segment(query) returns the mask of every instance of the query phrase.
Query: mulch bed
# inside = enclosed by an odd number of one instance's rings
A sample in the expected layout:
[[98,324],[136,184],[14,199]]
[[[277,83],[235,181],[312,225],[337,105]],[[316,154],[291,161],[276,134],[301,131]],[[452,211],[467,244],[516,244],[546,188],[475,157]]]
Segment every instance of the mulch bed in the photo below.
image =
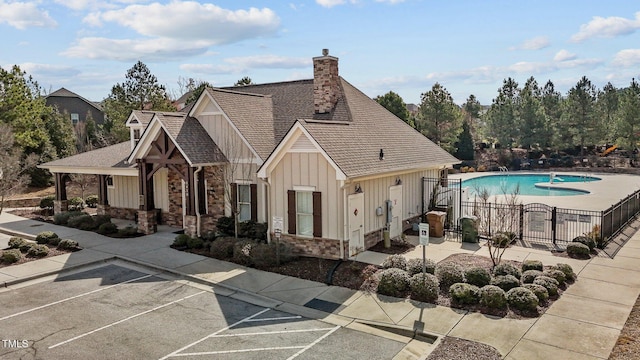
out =
[[[46,258],[60,255],[72,252],[74,251],[69,250],[62,250],[55,248],[49,247],[49,251],[46,257],[30,257],[23,253],[20,260],[14,263],[6,263],[0,260],[0,268],[6,267],[8,266],[17,265]],[[2,252],[0,249],[0,253]]]
[[427,358],[427,360],[498,360],[503,359],[501,355],[494,347],[477,342],[453,337],[445,336],[438,345]]
[[633,308],[610,355],[609,360],[616,360],[637,359],[640,353],[640,297],[638,297]]
[[412,245],[412,244],[405,241],[391,240],[390,243],[391,246],[387,249],[384,245],[384,241],[381,241],[371,248],[367,249],[370,251],[387,254],[403,254],[408,252],[414,249],[416,245]]

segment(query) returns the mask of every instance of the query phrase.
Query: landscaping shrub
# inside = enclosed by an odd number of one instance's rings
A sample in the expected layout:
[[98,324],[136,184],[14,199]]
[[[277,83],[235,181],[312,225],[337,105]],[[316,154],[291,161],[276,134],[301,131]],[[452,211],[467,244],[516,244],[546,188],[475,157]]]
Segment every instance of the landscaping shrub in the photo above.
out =
[[251,257],[251,253],[252,249],[257,243],[251,240],[241,240],[243,241],[238,241],[234,244],[233,255],[233,262],[243,265],[248,266],[252,266],[253,262]]
[[49,249],[46,245],[42,244],[38,244],[34,245],[28,250],[27,255],[31,257],[38,257],[36,258],[44,257],[49,253]]
[[218,259],[227,260],[232,258],[234,253],[234,245],[237,240],[233,237],[219,237],[212,242],[210,246],[210,253],[213,257]]
[[449,289],[449,293],[452,299],[452,301],[458,304],[475,304],[479,303],[480,297],[480,290],[477,286],[466,283],[456,283],[451,285]]
[[480,304],[487,307],[497,309],[501,309],[506,308],[507,304],[506,292],[502,289],[494,285],[487,285],[480,288]]
[[521,286],[520,285],[520,280],[514,276],[512,275],[498,275],[491,280],[490,284],[493,285],[497,286],[504,290],[504,291],[508,291],[513,288]]
[[86,206],[90,208],[96,208],[98,203],[98,196],[96,195],[90,195],[86,197],[85,202]]
[[459,264],[451,262],[438,263],[435,270],[435,275],[437,278],[441,287],[447,289],[452,285],[456,283],[460,283],[464,282],[464,270]]
[[410,297],[415,300],[425,302],[429,302],[433,303],[437,300],[439,292],[439,283],[436,277],[429,273],[424,274],[422,273],[419,273],[412,275],[409,281]]
[[19,248],[19,251],[22,253],[28,253],[29,250],[36,244],[31,242],[26,242],[22,244],[21,244]]
[[138,236],[139,235],[137,227],[131,226],[127,226],[124,228],[118,229],[117,236],[122,238],[133,237]]
[[78,216],[87,215],[86,213],[79,211],[66,211],[54,215],[54,219],[53,220],[55,225],[68,225],[69,218],[70,219]]
[[[278,254],[280,266],[281,265],[291,261],[295,258],[289,245],[282,243],[278,245],[274,242],[270,243],[258,243],[252,247],[250,255],[254,266],[261,268],[266,268],[276,266],[278,265]],[[279,253],[277,250],[279,245]]]
[[175,247],[186,247],[187,245],[187,243],[190,238],[191,237],[185,234],[180,234],[176,236],[172,245]]
[[572,242],[567,245],[567,253],[570,257],[575,258],[589,258],[590,256],[590,250],[588,246],[583,244],[579,242]]
[[59,238],[57,234],[55,232],[51,231],[45,231],[38,233],[35,240],[37,244],[48,244],[51,239]]
[[96,228],[98,228],[103,224],[112,222],[111,221],[111,216],[109,215],[103,214],[105,215],[97,215],[93,216],[93,220],[95,224]]
[[583,244],[589,247],[589,251],[591,251],[596,247],[596,243],[594,239],[590,237],[584,236],[578,236],[571,241],[575,243],[575,242]]
[[566,278],[565,273],[561,271],[556,269],[551,269],[549,270],[545,270],[543,273],[544,276],[546,276],[550,277],[554,279],[558,282],[560,286],[564,285],[566,282]]
[[64,239],[59,242],[59,243],[57,247],[62,250],[75,250],[79,248],[79,246],[78,242],[73,240],[68,239]]
[[535,294],[539,301],[539,303],[542,303],[548,300],[549,296],[547,289],[543,286],[536,284],[524,284],[523,287],[528,289],[532,291]]
[[215,240],[218,236],[214,231],[208,231],[200,236],[206,242],[211,242]]
[[98,233],[103,235],[107,235],[117,233],[118,231],[117,225],[113,223],[109,222],[99,225],[99,226],[97,230]]
[[381,263],[382,268],[386,269],[391,268],[406,269],[407,265],[407,261],[405,257],[401,255],[395,254],[391,255],[390,255],[383,260],[382,265]]
[[11,237],[9,240],[8,244],[9,248],[14,249],[18,249],[23,245],[27,243],[28,243],[28,241],[22,238],[18,237]]
[[49,195],[42,198],[41,199],[39,205],[40,208],[46,210],[53,210],[54,206],[54,201],[55,197],[53,195]]
[[490,284],[491,278],[491,274],[487,269],[480,267],[472,267],[464,271],[466,272],[464,274],[467,283],[480,287]]
[[[238,238],[246,238],[255,239],[266,243],[267,233],[267,223],[258,223],[254,221],[246,221],[238,224]],[[234,236],[235,229],[233,217],[220,217],[217,222],[217,228],[223,235]]]
[[382,270],[378,273],[378,277],[379,281],[377,291],[379,294],[398,297],[402,296],[407,289],[409,285],[409,277],[408,273],[404,270],[396,268],[391,268]]
[[499,248],[504,248],[508,246],[510,244],[515,241],[516,237],[515,233],[509,232],[503,232],[497,234],[493,236],[491,240],[494,246],[501,247]]
[[378,266],[370,264],[361,269],[363,270],[362,271],[361,275],[364,281],[368,281],[372,279],[375,274],[380,270]]
[[522,284],[528,284],[533,283],[534,279],[539,276],[540,276],[544,273],[543,272],[538,270],[527,270],[522,273],[521,280]]
[[46,244],[55,247],[58,245],[61,240],[59,237],[57,237],[55,238],[49,239],[48,243]]
[[68,209],[71,211],[77,211],[82,210],[84,206],[84,202],[82,198],[80,197],[75,197],[68,200]]
[[76,228],[82,230],[88,231],[95,230],[97,227],[91,215],[84,214],[82,215],[73,217],[68,220],[67,225],[70,227]]
[[522,272],[524,272],[528,270],[534,270],[543,271],[543,265],[541,261],[537,260],[524,260],[522,264]]
[[494,275],[498,276],[503,275],[511,275],[519,279],[521,276],[521,272],[519,268],[509,263],[500,263],[495,267],[493,271]]
[[568,282],[572,282],[576,280],[576,275],[570,265],[563,263],[559,263],[553,267],[561,271],[565,274],[566,279]]
[[536,310],[539,302],[537,296],[530,290],[526,288],[522,287],[517,287],[510,290],[506,292],[507,301],[510,307],[520,310],[527,311],[531,311]]
[[546,288],[548,292],[549,296],[557,296],[558,294],[558,285],[559,285],[558,281],[552,278],[543,275],[536,278],[533,283],[534,284],[540,285]]
[[219,231],[225,235],[234,236],[234,221],[233,217],[230,217],[224,216],[219,218],[218,218],[216,227]]
[[7,249],[9,250],[4,250],[3,249],[1,258],[3,262],[10,264],[14,263],[20,260],[22,256],[21,252],[17,249]]
[[[410,276],[416,275],[414,274],[422,273],[423,269],[423,263],[422,259],[416,258],[411,259],[407,260],[406,270]],[[435,273],[436,263],[433,259],[425,259],[426,273],[433,274]]]
[[204,244],[204,241],[201,239],[197,237],[188,237],[186,244],[189,249],[199,249],[203,248]]

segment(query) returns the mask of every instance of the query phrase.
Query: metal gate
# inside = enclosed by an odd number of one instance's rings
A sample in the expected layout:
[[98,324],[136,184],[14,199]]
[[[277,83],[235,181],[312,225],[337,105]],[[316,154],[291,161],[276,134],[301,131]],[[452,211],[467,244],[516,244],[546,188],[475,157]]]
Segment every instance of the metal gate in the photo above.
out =
[[525,242],[529,241],[538,242],[547,242],[551,240],[553,244],[556,244],[556,223],[557,219],[556,212],[556,208],[542,203],[533,203],[531,204],[523,205],[521,208],[520,223],[521,221],[521,231],[520,238]]

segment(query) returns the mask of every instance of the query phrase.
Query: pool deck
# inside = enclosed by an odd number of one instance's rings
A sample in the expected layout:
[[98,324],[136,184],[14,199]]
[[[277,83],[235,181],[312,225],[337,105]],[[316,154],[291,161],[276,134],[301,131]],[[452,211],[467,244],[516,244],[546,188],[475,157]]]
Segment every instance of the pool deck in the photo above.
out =
[[[599,173],[597,172],[586,172],[555,172],[556,176],[560,177],[564,174],[568,175],[579,176],[584,175],[597,177],[603,180],[598,181],[562,183],[557,181],[550,185],[550,187],[588,191],[588,194],[584,194],[568,196],[540,196],[518,195],[518,199],[524,204],[535,203],[542,203],[551,206],[562,208],[578,209],[600,211],[607,209],[640,188],[640,175]],[[450,174],[448,179],[458,179],[465,180],[478,177],[492,175],[505,175],[505,172],[476,172],[472,173]],[[528,174],[541,174],[541,172],[521,171],[509,173],[521,175]],[[500,202],[499,195],[497,201]]]

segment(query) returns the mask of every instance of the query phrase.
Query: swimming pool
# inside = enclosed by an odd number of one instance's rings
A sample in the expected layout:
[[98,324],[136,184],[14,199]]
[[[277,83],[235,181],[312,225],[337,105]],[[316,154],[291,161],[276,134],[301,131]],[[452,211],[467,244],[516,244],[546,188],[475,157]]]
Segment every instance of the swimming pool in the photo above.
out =
[[593,176],[577,175],[556,174],[554,178],[553,185],[550,186],[550,173],[543,173],[539,174],[501,174],[482,176],[466,180],[462,182],[462,187],[469,187],[471,197],[478,191],[486,189],[490,195],[512,194],[518,185],[519,187],[519,195],[548,196],[567,196],[588,194],[588,191],[568,188],[558,188],[553,186],[561,186],[566,183],[579,183],[597,181],[602,179]]

